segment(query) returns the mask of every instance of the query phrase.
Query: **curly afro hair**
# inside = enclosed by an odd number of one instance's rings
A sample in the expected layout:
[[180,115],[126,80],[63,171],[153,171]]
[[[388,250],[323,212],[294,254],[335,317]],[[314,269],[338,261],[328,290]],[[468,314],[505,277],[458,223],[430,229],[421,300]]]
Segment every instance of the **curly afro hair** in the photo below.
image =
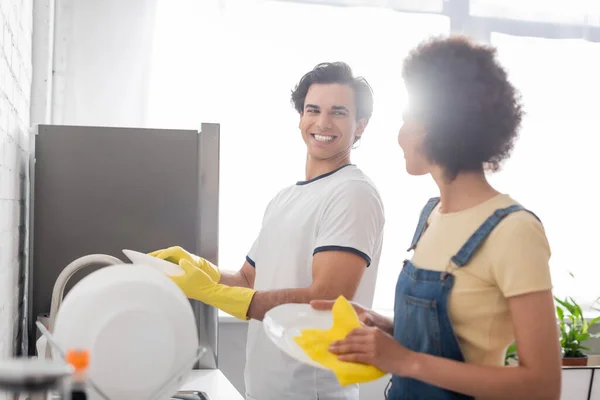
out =
[[325,62],[317,65],[303,76],[291,93],[291,102],[298,113],[300,114],[304,112],[304,102],[309,89],[312,84],[330,84],[335,83],[348,85],[354,89],[356,112],[356,120],[364,119],[368,122],[372,115],[373,109],[373,94],[372,89],[367,81],[362,77],[354,77],[353,72],[350,66],[343,62]]
[[444,168],[449,179],[454,180],[461,171],[498,170],[502,161],[509,157],[519,130],[523,114],[519,93],[507,79],[507,74],[496,58],[496,50],[489,46],[475,43],[463,36],[452,36],[448,38],[433,38],[418,45],[409,55],[404,64],[403,75],[410,101],[407,116],[423,124],[427,132],[423,144],[423,151],[430,161]]

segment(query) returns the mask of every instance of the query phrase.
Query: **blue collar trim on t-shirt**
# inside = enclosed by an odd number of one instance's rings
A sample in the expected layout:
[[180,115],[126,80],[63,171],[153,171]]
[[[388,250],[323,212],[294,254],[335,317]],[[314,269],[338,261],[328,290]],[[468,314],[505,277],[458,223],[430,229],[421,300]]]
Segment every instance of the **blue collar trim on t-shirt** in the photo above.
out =
[[297,185],[305,185],[313,182],[331,175],[346,167],[350,166],[354,166],[354,164],[346,164],[336,169],[324,174],[318,176],[309,180],[303,181],[299,181],[295,184]]

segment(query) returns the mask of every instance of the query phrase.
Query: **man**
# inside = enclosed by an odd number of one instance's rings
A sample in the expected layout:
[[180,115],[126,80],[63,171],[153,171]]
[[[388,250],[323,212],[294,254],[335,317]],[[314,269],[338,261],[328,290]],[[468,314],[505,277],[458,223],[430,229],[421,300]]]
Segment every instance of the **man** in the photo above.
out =
[[383,239],[384,211],[378,191],[368,177],[350,161],[351,149],[361,137],[372,114],[373,100],[371,89],[365,80],[354,77],[348,65],[339,62],[320,64],[303,76],[292,93],[292,101],[300,116],[299,128],[307,148],[306,179],[281,190],[268,204],[259,235],[252,246],[241,269],[234,273],[222,271],[202,258],[190,254],[178,247],[155,251],[152,255],[178,263],[186,272],[184,276],[172,278],[188,296],[219,308],[239,318],[250,319],[247,341],[247,360],[245,374],[246,398],[250,400],[311,399],[358,399],[358,388],[355,384],[341,388],[333,373],[302,364],[279,350],[266,336],[261,322],[266,312],[277,305],[288,303],[307,303],[315,299],[334,299],[342,295],[368,307],[372,304],[377,271]]

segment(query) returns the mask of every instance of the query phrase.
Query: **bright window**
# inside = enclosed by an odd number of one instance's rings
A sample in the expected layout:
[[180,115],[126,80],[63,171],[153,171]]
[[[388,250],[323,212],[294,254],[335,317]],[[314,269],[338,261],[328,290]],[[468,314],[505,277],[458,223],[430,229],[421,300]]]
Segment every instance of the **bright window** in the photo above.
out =
[[[290,91],[303,74],[321,61],[347,61],[357,74],[365,76],[375,91],[374,114],[359,148],[354,151],[354,161],[376,182],[384,201],[387,222],[374,307],[392,309],[395,283],[423,203],[437,191],[431,179],[407,176],[396,139],[406,98],[401,81],[402,62],[409,49],[431,35],[450,33],[450,22],[446,16],[398,12],[384,8],[337,7],[281,1],[241,0],[159,0],[149,103],[149,126],[198,129],[201,122],[221,123],[220,264],[225,268],[238,269],[258,232],[266,204],[279,189],[303,178],[305,151],[297,126],[299,117],[290,104]],[[600,143],[597,93],[600,93],[600,44],[574,40],[555,40],[491,34],[492,43],[498,47],[500,60],[508,68],[511,79],[523,94],[527,115],[513,156],[500,173],[491,176],[492,182],[538,214],[544,223],[553,249],[552,268],[556,295],[572,295],[588,306],[600,293],[595,226],[600,226],[600,218],[594,207],[598,166],[593,160]],[[473,15],[485,15],[496,6],[511,14],[501,1],[471,1]],[[574,281],[566,271],[574,273]]]
[[600,167],[596,160],[600,142],[600,118],[598,98],[600,91],[600,44],[577,40],[563,40],[521,37],[492,33],[492,42],[498,49],[499,58],[506,67],[513,82],[520,89],[527,114],[513,155],[502,172],[492,177],[501,189],[508,192],[538,215],[544,224],[553,253],[551,263],[555,296],[572,296],[587,309],[600,294],[600,262],[598,256],[598,237],[597,228],[600,224],[600,216],[596,208]]
[[470,14],[474,16],[498,18],[534,22],[541,22],[595,26],[600,26],[600,3],[596,0],[507,0],[469,0],[469,6]]

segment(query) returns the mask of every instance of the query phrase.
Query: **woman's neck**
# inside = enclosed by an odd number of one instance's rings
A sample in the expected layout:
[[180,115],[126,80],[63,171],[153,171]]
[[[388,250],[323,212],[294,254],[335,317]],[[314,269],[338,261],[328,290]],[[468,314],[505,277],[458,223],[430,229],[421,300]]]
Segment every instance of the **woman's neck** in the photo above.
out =
[[483,171],[479,172],[462,172],[458,174],[454,180],[450,181],[447,179],[444,171],[440,169],[435,169],[431,174],[439,188],[440,194],[440,213],[453,213],[468,209],[484,202],[494,197],[499,194],[488,182]]

